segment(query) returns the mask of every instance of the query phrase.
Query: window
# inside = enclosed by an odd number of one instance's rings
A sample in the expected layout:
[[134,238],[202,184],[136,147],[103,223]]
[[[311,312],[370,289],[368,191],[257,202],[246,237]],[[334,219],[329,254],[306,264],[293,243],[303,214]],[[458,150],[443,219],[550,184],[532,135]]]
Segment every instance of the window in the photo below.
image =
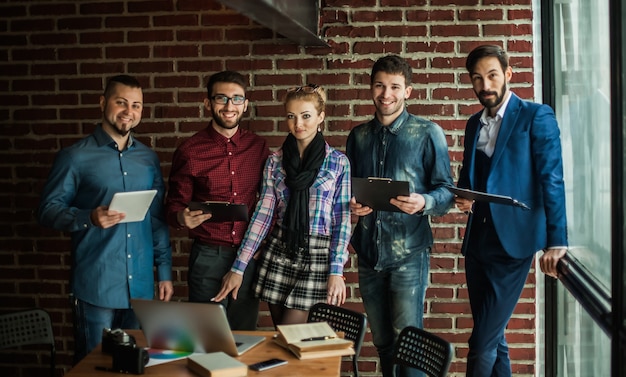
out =
[[606,314],[611,312],[610,301],[612,270],[611,262],[612,250],[612,172],[611,156],[613,148],[611,137],[611,65],[609,0],[545,0],[541,2],[544,70],[549,71],[543,81],[545,102],[554,107],[561,131],[567,206],[568,233],[571,259],[563,265],[572,274],[560,280],[563,284],[548,283],[546,300],[540,303],[546,307],[548,324],[539,323],[539,328],[548,327],[547,332],[552,333],[546,341],[547,363],[546,375],[584,377],[611,376],[611,342],[609,321]]
[[608,289],[611,285],[611,181],[610,80],[609,13],[607,0],[561,0],[554,3],[555,31],[555,78],[555,109],[562,133],[562,138],[568,219],[568,235],[572,254]]

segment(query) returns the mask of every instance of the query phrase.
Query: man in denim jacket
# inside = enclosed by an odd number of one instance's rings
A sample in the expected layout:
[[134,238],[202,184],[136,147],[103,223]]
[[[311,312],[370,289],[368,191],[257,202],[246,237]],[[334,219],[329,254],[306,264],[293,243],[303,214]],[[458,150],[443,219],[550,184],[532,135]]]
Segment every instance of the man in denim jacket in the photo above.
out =
[[[351,213],[359,219],[350,242],[358,255],[359,285],[373,337],[381,362],[383,376],[393,376],[392,354],[395,342],[401,330],[407,326],[423,327],[423,304],[428,283],[430,251],[433,241],[428,215],[443,215],[450,209],[454,195],[444,187],[452,184],[448,147],[443,130],[435,123],[408,113],[405,103],[412,91],[411,82],[412,71],[408,62],[398,56],[390,55],[379,59],[373,66],[371,76],[371,93],[376,110],[374,119],[353,129],[347,139],[347,154],[351,163],[353,177],[377,177],[409,182],[410,195],[393,198],[389,202],[399,208],[400,212],[375,211],[351,198]],[[421,375],[416,371],[401,368],[397,376]]]

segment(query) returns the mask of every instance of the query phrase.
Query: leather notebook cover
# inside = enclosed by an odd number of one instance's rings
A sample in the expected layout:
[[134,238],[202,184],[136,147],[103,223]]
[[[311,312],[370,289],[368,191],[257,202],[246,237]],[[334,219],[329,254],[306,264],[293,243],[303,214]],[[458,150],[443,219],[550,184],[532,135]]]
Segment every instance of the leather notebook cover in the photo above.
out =
[[188,206],[190,210],[202,210],[204,214],[211,212],[212,216],[207,222],[223,222],[244,221],[248,221],[248,205],[217,201],[207,201],[205,202],[190,202]]
[[467,189],[459,188],[455,186],[446,186],[447,189],[456,195],[460,197],[472,200],[479,201],[485,201],[500,204],[515,206],[528,210],[530,209],[526,204],[515,199],[511,197],[486,193]]

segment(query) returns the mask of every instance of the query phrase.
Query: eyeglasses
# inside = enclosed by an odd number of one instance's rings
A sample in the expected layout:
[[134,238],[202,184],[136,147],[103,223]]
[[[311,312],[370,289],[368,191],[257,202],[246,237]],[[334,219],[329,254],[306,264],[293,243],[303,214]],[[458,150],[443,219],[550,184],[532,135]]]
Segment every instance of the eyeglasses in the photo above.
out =
[[214,102],[218,104],[227,105],[229,100],[234,105],[240,105],[244,104],[246,99],[244,96],[238,95],[234,95],[233,97],[229,97],[225,95],[219,94],[211,97],[210,99],[214,101]]
[[296,87],[288,88],[287,92],[297,92],[302,91],[305,93],[315,93],[319,90],[319,86],[315,84],[309,84],[305,86]]

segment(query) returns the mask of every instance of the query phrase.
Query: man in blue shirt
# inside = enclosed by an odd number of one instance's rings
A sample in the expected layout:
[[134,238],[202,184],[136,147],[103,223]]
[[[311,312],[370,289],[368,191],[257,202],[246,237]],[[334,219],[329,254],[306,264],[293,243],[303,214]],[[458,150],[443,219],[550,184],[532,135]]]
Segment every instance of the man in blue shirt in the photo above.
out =
[[399,374],[394,374],[392,362],[394,344],[401,330],[407,326],[423,327],[423,307],[429,272],[429,256],[433,240],[428,215],[444,215],[452,205],[453,195],[444,187],[452,184],[448,147],[443,130],[435,123],[408,113],[405,102],[410,96],[412,71],[410,65],[399,56],[391,55],[379,59],[374,65],[371,74],[371,92],[376,110],[374,119],[353,129],[347,140],[347,154],[351,163],[353,177],[377,177],[409,182],[410,196],[399,196],[390,200],[401,212],[375,211],[351,198],[351,213],[359,218],[351,242],[358,256],[359,286],[384,377],[421,375],[408,368],[400,368]]
[[[171,278],[171,250],[168,227],[164,220],[163,201],[165,190],[158,157],[155,152],[132,137],[131,130],[140,123],[143,106],[143,94],[139,82],[131,76],[119,75],[110,79],[100,102],[103,119],[92,134],[58,153],[41,196],[38,218],[41,225],[71,233],[72,257],[71,293],[74,318],[75,362],[80,360],[101,342],[103,328],[140,328],[130,305],[130,298],[152,299],[154,295],[154,265],[159,279],[158,294],[160,300],[168,301],[173,293]],[[144,221],[119,223],[126,215],[107,208],[115,192],[157,189],[157,194]]]

